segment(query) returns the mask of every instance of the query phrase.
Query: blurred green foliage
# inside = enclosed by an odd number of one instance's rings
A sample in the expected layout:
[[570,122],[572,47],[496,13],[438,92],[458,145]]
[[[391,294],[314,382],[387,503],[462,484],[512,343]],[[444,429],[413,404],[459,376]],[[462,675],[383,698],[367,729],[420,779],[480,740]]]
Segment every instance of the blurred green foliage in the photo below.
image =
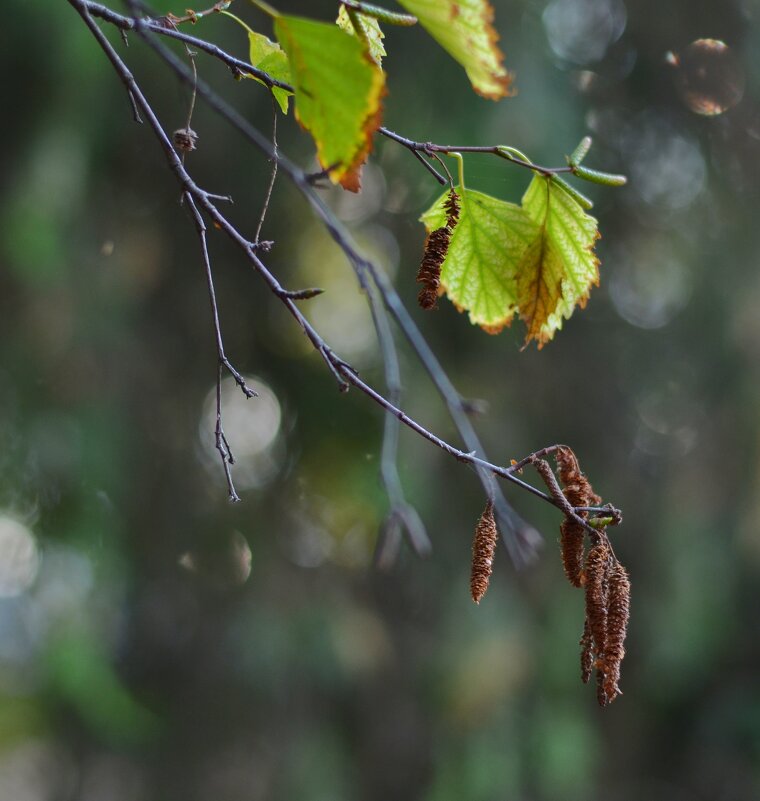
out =
[[[520,94],[497,105],[474,96],[461,69],[419,29],[388,29],[386,124],[417,140],[517,146],[539,162],[559,165],[585,133],[596,140],[587,164],[631,176],[622,191],[587,185],[601,226],[601,286],[544,351],[520,350],[520,330],[489,338],[443,301],[437,314],[414,313],[460,390],[489,404],[477,425],[494,459],[504,462],[555,441],[572,443],[597,490],[626,513],[613,542],[633,581],[632,621],[619,701],[603,711],[577,677],[583,599],[564,580],[556,546],[559,517],[553,509],[510,489],[510,500],[547,538],[539,563],[517,574],[500,550],[490,591],[478,608],[468,599],[469,541],[484,500],[476,476],[408,431],[402,433],[400,466],[407,496],[426,521],[435,549],[425,562],[404,551],[397,567],[383,575],[370,566],[374,541],[387,504],[378,482],[382,415],[358,392],[343,397],[294,324],[221,236],[210,237],[227,353],[271,400],[224,396],[243,503],[230,507],[209,431],[216,355],[196,237],[147,126],[135,126],[123,87],[68,4],[10,0],[2,60],[7,110],[0,151],[0,733],[0,799],[108,801],[302,801],[691,800],[760,798],[760,644],[756,616],[760,567],[760,281],[757,218],[760,159],[760,29],[756,4],[591,0],[496,0],[496,21]],[[263,236],[276,242],[267,262],[287,286],[326,285],[330,291],[305,307],[332,344],[378,387],[384,380],[366,310],[348,266],[290,185],[279,181]],[[330,190],[325,196],[367,249],[388,268],[411,308],[424,231],[416,220],[440,190],[407,152],[378,140],[359,197]],[[187,164],[203,187],[234,195],[233,219],[253,231],[270,167],[200,103],[192,126],[201,137]],[[710,118],[693,112],[666,57],[705,35],[726,41],[747,78],[741,103]],[[110,31],[169,130],[184,124],[188,95],[134,36],[128,48]],[[267,91],[199,55],[200,74],[265,131],[272,122]],[[456,440],[441,403],[409,351],[401,347],[405,408],[438,434]],[[530,176],[490,156],[467,159],[468,186],[515,201]],[[231,21],[213,17],[192,30],[245,57],[244,43]],[[281,149],[309,165],[313,146],[291,117],[279,127]],[[282,10],[331,19],[335,5],[291,1]],[[266,34],[268,22],[241,3],[238,12]],[[185,11],[165,0],[159,10]]]

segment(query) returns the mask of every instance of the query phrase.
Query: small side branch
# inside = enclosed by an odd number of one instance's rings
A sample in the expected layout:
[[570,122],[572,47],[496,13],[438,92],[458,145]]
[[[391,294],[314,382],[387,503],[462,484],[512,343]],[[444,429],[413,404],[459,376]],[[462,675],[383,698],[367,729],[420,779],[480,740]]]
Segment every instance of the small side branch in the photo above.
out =
[[[273,93],[271,97],[273,119],[272,124],[272,144],[273,152],[271,177],[267,188],[254,239],[254,244],[259,248],[263,245],[260,241],[260,235],[269,206],[277,175],[279,154],[278,155],[277,132],[277,104]],[[268,243],[267,252],[271,247],[271,243]]]
[[[521,465],[533,463],[538,456],[507,468],[489,462],[469,418],[467,405],[456,390],[384,272],[360,255],[350,234],[314,191],[305,173],[278,152],[273,144],[202,81],[197,80],[197,93],[216,112],[279,166],[305,197],[338,246],[342,249],[356,273],[361,285],[372,292],[376,289],[383,304],[418,357],[444,401],[467,450],[462,450],[441,439],[402,411],[394,391],[395,376],[387,377],[390,398],[385,397],[367,384],[349,364],[335,354],[301,312],[297,302],[317,294],[318,290],[290,291],[284,288],[259,258],[264,242],[250,242],[219,210],[214,202],[228,198],[206,192],[194,182],[153,110],[128,68],[90,15],[96,5],[86,0],[67,0],[78,12],[111,63],[142,116],[153,131],[178,182],[195,221],[207,276],[217,345],[219,376],[225,368],[249,397],[245,381],[225,357],[212,278],[203,215],[234,242],[271,291],[287,308],[335,378],[341,391],[354,386],[382,407],[386,413],[456,459],[473,467],[495,509],[507,545],[516,564],[524,563],[535,549],[537,534],[515,514],[494,479],[498,477],[515,484],[566,512],[565,506],[550,488],[550,494],[544,493],[515,476]],[[170,28],[159,29],[151,20],[120,18],[122,25],[109,10],[99,7],[101,17],[127,30],[135,30],[165,61],[184,83],[196,87],[193,71],[155,38],[155,33],[170,35]],[[400,143],[418,155],[435,154],[457,150],[461,152],[496,152],[496,148],[450,148],[405,140]],[[218,390],[218,447],[227,471],[233,459],[221,425],[221,396]],[[231,58],[218,49],[192,37],[173,37],[219,57],[229,65]],[[390,460],[394,453],[396,435],[391,427],[387,452]],[[582,511],[611,516],[609,506],[572,511]],[[549,173],[552,169],[526,163],[522,166]],[[391,469],[387,473],[389,486],[395,483]],[[270,81],[269,86],[282,84]],[[401,139],[395,133],[390,138]]]
[[431,142],[418,142],[403,136],[385,127],[379,127],[378,132],[387,138],[399,144],[417,155],[421,154],[430,155],[438,153],[448,154],[455,153],[473,153],[494,155],[517,165],[546,176],[573,172],[574,168],[566,165],[558,167],[548,167],[532,163],[526,159],[521,157],[502,145],[484,146],[478,146],[466,145],[460,146],[436,144]]
[[227,482],[230,502],[238,502],[240,498],[236,491],[231,472],[231,466],[234,462],[234,457],[223,428],[221,387],[223,370],[227,369],[247,398],[256,397],[257,393],[247,385],[243,377],[234,367],[225,354],[210,258],[208,249],[206,225],[191,193],[185,191],[183,199],[192,216],[199,241],[206,277],[217,349],[216,408],[215,446],[221,458]]
[[[393,564],[398,553],[402,529],[406,532],[410,544],[418,555],[427,557],[433,548],[424,525],[415,508],[405,500],[397,464],[400,422],[397,416],[386,410],[381,457],[381,478],[390,502],[390,509],[379,535],[375,556],[376,565],[385,568]],[[388,400],[395,406],[400,406],[402,388],[398,356],[386,311],[375,288],[368,288],[370,307],[383,359]]]

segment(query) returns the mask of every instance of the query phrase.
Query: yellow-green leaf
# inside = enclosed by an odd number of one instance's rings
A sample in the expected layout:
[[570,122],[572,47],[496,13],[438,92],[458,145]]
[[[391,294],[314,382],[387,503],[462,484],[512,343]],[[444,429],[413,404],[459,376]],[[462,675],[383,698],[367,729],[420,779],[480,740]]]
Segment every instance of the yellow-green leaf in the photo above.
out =
[[345,5],[341,5],[336,23],[342,30],[351,35],[357,35],[364,41],[373,60],[380,66],[386,54],[383,42],[384,35],[376,18],[355,11],[353,15],[362,29],[357,32]]
[[356,37],[348,35],[335,25],[292,16],[278,16],[275,20],[275,33],[290,61],[291,81],[295,90],[295,114],[301,125],[310,132],[315,142],[320,165],[329,172],[331,180],[355,192],[360,188],[360,169],[371,148],[373,134],[381,123],[381,102],[385,89],[385,74],[367,53],[365,44]]
[[[441,285],[450,299],[459,309],[468,311],[471,322],[479,325],[490,333],[496,333],[509,324],[518,308],[517,269],[532,242],[537,238],[539,228],[523,208],[473,190],[458,189],[462,201],[459,220],[451,236],[449,249],[441,269]],[[445,202],[448,196],[446,191],[421,218],[429,233],[446,224]]]
[[[291,83],[291,73],[287,56],[280,46],[263,35],[249,30],[249,49],[250,61],[252,65],[266,72],[272,77],[285,83]],[[272,87],[272,92],[283,112],[288,113],[288,98],[291,93],[280,87]]]
[[495,100],[511,94],[511,76],[503,66],[503,55],[497,45],[498,35],[492,25],[493,10],[489,0],[398,0],[400,5],[417,17],[420,23],[449,54],[464,67],[475,91],[485,97]]
[[592,249],[599,236],[596,220],[585,212],[569,194],[547,177],[536,175],[522,199],[522,206],[538,229],[538,234],[519,264],[517,282],[519,313],[527,327],[526,344],[535,339],[540,349],[562,326],[563,318],[568,319],[577,305],[584,308],[592,286],[599,283],[598,260]]
[[[287,56],[280,46],[262,34],[255,32],[241,19],[229,12],[224,10],[220,12],[235,21],[247,31],[249,40],[249,60],[251,65],[269,74],[272,78],[285,83],[291,83],[290,67]],[[280,87],[272,87],[272,92],[282,111],[286,114],[288,110],[288,98],[291,93]],[[251,78],[264,85],[264,81],[252,75],[244,73],[244,77]]]

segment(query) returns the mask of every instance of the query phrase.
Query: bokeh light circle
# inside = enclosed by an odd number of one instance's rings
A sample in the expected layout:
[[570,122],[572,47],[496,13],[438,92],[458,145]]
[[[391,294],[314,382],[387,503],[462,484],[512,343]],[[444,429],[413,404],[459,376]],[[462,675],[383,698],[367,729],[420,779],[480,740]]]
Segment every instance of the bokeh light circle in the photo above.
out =
[[744,71],[736,55],[724,42],[714,39],[698,39],[691,44],[680,54],[667,53],[667,61],[677,70],[676,77],[678,90],[684,102],[693,112],[705,116],[717,116],[737,105],[743,98],[745,87],[745,76]]

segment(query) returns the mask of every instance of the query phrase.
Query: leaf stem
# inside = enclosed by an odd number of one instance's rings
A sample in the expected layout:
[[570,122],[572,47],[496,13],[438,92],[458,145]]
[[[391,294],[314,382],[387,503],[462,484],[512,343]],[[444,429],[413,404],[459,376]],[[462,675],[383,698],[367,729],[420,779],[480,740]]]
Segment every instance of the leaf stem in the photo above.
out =
[[408,27],[417,24],[418,20],[415,16],[396,12],[391,12],[386,9],[356,0],[343,0],[342,5],[344,5],[349,13],[353,10],[374,18],[381,22],[393,25]]
[[448,156],[457,160],[458,174],[458,180],[460,188],[464,194],[465,187],[464,174],[464,160],[460,152],[453,152],[451,153],[447,153]]
[[263,0],[249,0],[253,5],[273,19],[279,18],[282,15],[275,9]]
[[255,32],[241,19],[235,15],[228,11],[223,10],[219,12],[235,21],[241,26],[246,29],[249,34],[253,35]]

